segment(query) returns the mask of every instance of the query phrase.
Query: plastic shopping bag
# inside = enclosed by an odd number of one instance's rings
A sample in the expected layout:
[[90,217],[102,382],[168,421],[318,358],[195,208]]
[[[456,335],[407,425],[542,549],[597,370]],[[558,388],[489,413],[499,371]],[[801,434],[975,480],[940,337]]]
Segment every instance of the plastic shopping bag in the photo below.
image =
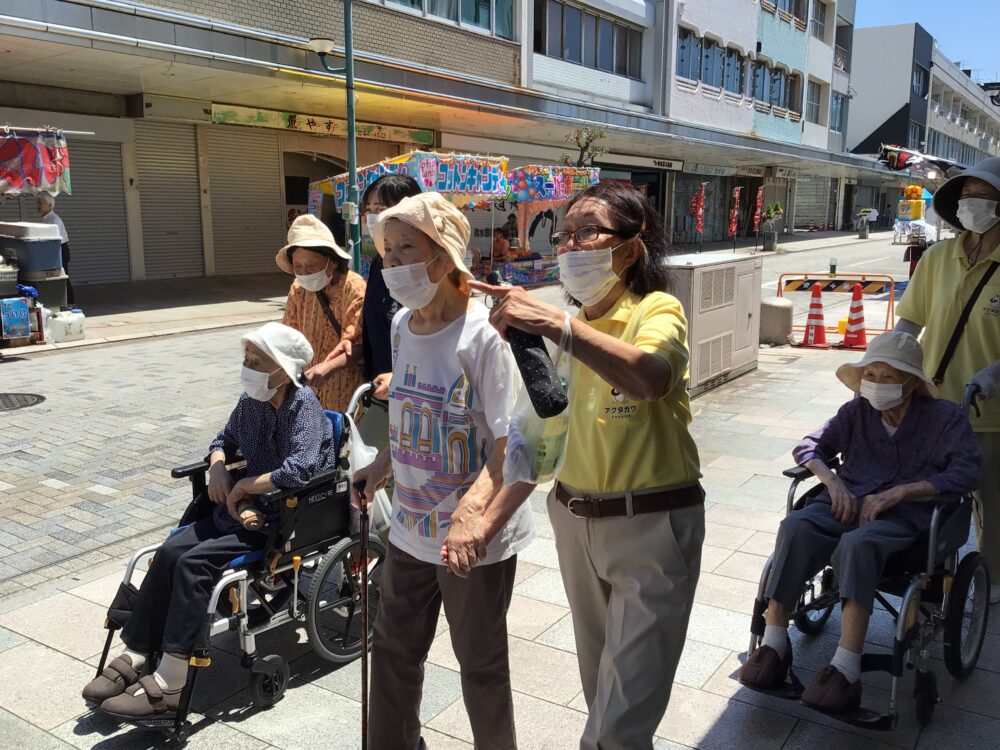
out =
[[[349,415],[345,415],[350,427],[349,436],[349,464],[351,477],[353,483],[353,474],[357,470],[368,466],[377,458],[378,450],[364,443],[354,419]],[[369,496],[369,509],[370,531],[379,534],[388,529],[391,516],[391,503],[385,490],[380,488],[373,496]],[[351,515],[350,530],[353,535],[360,530],[360,512],[351,505]]]
[[[503,469],[504,483],[525,482],[535,484],[543,483],[553,479],[562,465],[568,439],[569,409],[546,419],[538,417],[526,388],[521,390],[516,400],[508,430],[508,438]],[[572,343],[569,314],[564,317],[562,336],[553,364],[564,389],[570,394],[570,376],[572,356]]]

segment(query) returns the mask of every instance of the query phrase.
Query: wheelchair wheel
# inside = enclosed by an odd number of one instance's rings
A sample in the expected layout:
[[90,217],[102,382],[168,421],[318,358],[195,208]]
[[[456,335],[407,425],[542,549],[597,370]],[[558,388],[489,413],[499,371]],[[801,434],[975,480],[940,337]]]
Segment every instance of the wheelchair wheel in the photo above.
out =
[[[812,609],[794,617],[793,621],[797,629],[805,635],[813,636],[821,633],[830,617],[836,604],[832,603],[828,607],[820,609]],[[828,568],[818,575],[800,598],[795,609],[800,611],[813,601],[815,588],[818,584],[821,594],[833,585],[832,572]]]
[[252,670],[249,681],[248,689],[253,705],[258,708],[266,708],[274,705],[281,699],[289,681],[290,671],[288,664],[279,655],[268,655],[259,660]]
[[988,572],[982,556],[976,552],[971,552],[964,557],[958,567],[950,591],[944,621],[944,658],[947,669],[952,676],[961,679],[969,676],[976,666],[985,637],[988,618],[990,585]]
[[333,546],[317,567],[310,586],[306,622],[310,643],[317,654],[327,661],[340,664],[352,661],[360,656],[363,641],[366,648],[370,645],[379,598],[378,586],[386,553],[385,547],[376,534],[370,534],[368,545],[368,592],[369,632],[363,640],[360,607],[361,596],[360,577],[360,540],[354,537],[343,539]]

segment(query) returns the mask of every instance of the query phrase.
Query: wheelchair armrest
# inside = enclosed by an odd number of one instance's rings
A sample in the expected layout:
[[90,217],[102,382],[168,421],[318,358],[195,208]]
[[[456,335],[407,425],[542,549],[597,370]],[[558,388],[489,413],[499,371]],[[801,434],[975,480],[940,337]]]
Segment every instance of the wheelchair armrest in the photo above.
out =
[[207,459],[202,461],[188,465],[171,469],[171,478],[178,479],[190,477],[200,473],[205,473],[208,469],[209,465]]
[[334,469],[316,476],[306,485],[300,488],[278,489],[265,493],[260,496],[262,500],[273,502],[281,500],[288,497],[306,494],[312,491],[323,488],[344,476],[340,469]]
[[[797,466],[783,471],[783,476],[790,479],[798,481],[803,481],[814,475],[806,466]],[[840,461],[839,457],[835,457],[824,462],[831,470],[836,471],[840,469]]]
[[946,507],[950,507],[959,504],[965,499],[966,495],[956,494],[944,494],[936,496],[931,499],[931,502],[935,505]]

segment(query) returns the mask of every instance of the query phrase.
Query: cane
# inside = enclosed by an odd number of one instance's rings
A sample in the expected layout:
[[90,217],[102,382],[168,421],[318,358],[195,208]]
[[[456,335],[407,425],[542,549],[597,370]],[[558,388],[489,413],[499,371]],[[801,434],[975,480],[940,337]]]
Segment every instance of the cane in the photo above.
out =
[[368,720],[368,650],[369,620],[368,597],[368,529],[369,525],[368,504],[365,492],[366,482],[362,480],[353,484],[359,495],[360,525],[360,552],[361,564],[360,568],[361,588],[361,621],[362,629],[361,672],[362,737],[361,744],[362,750],[367,750]]

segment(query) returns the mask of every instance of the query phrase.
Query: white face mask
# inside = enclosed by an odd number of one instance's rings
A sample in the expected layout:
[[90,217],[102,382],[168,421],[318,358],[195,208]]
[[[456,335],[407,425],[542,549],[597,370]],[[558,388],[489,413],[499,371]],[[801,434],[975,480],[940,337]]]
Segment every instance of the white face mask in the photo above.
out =
[[902,384],[896,384],[876,383],[862,379],[860,383],[860,392],[862,397],[869,401],[872,407],[879,411],[885,411],[900,405],[904,401]]
[[620,280],[612,266],[612,252],[626,243],[622,243],[613,248],[603,248],[595,250],[587,250],[567,251],[558,256],[561,282],[568,294],[586,307],[594,305],[603,300]]
[[241,374],[241,382],[245,392],[250,397],[259,401],[269,401],[277,392],[278,388],[269,388],[268,384],[270,377],[279,370],[270,373],[262,372],[251,369],[244,365]]
[[437,292],[440,282],[431,281],[426,270],[438,257],[426,263],[416,263],[383,269],[383,278],[391,296],[402,305],[412,310],[420,309],[430,304]]
[[368,236],[374,236],[374,229],[378,222],[379,213],[368,213],[365,217],[365,222]]
[[996,215],[998,202],[993,200],[978,198],[961,198],[958,202],[958,206],[956,214],[958,219],[964,227],[978,234],[984,234],[994,227],[1000,220],[1000,216]]
[[329,264],[329,260],[327,264],[322,270],[312,274],[304,275],[295,275],[301,287],[311,292],[318,292],[324,289],[330,282],[332,277],[327,271]]

